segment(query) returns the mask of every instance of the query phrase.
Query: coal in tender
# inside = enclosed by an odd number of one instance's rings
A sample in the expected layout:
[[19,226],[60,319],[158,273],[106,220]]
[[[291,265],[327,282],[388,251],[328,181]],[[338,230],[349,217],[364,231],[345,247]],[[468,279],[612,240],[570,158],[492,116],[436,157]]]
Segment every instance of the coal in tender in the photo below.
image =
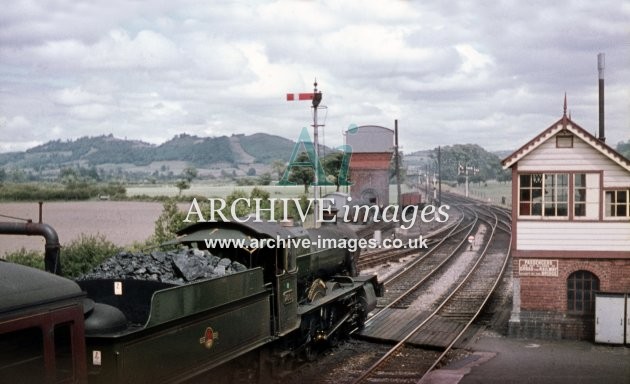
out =
[[245,270],[248,268],[241,263],[225,258],[220,258],[208,252],[194,249],[181,249],[176,251],[154,251],[149,253],[131,252],[121,252],[105,261],[90,272],[80,278],[80,280],[97,279],[126,279],[149,280],[175,284],[183,284],[209,278],[214,278]]

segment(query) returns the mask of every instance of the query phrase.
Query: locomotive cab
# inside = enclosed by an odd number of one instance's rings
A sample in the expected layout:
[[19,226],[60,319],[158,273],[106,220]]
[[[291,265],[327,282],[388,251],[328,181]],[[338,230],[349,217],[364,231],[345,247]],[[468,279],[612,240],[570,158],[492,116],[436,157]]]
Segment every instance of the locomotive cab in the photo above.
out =
[[84,311],[83,302],[85,296],[77,284],[67,279],[36,269],[0,260],[0,383],[53,383],[62,382],[83,383],[87,381],[83,321]]

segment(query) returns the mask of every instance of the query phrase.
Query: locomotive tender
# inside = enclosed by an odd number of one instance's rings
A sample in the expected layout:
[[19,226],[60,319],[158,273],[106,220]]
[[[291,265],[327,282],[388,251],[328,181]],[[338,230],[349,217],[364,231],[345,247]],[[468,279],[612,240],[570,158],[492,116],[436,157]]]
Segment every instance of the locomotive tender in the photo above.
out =
[[[318,345],[330,343],[362,326],[383,290],[376,277],[357,275],[356,262],[359,251],[351,252],[346,249],[319,249],[287,246],[274,248],[228,247],[208,249],[214,255],[235,260],[247,267],[244,271],[181,285],[148,280],[92,279],[75,282],[50,273],[0,261],[0,382],[38,382],[140,383],[183,382],[255,351],[259,373],[277,365],[281,360],[301,355],[311,358]],[[198,249],[207,249],[208,239],[242,239],[244,245],[251,239],[301,239],[334,238],[343,239],[356,238],[355,233],[343,224],[332,223],[308,230],[297,226],[288,227],[275,223],[203,222],[186,227],[172,243]]]

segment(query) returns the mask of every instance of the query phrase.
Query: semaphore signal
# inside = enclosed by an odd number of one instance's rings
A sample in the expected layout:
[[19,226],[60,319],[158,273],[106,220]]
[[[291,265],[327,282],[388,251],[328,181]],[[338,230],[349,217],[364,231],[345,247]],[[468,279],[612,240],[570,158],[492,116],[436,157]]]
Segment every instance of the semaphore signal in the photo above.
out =
[[297,96],[297,100],[303,101],[304,100],[313,100],[315,94],[313,93],[297,93],[299,94],[293,93],[287,93],[286,96],[286,100],[289,101],[295,101],[296,99],[296,94]]
[[480,169],[476,167],[472,166],[469,166],[467,163],[463,165],[460,163],[458,163],[458,175],[465,175],[465,196],[467,197],[469,196],[469,192],[468,183],[469,173],[475,175],[479,174],[480,173]]
[[[318,133],[318,127],[323,125],[318,125],[317,118],[317,111],[322,98],[322,92],[317,90],[317,81],[315,78],[314,85],[314,89],[312,93],[298,93],[297,98],[299,101],[312,100],[313,116],[313,129],[314,127],[313,144],[315,149],[314,170],[315,168],[314,177],[314,193],[315,201],[318,201],[318,173],[316,164],[319,164],[319,156]],[[296,93],[286,93],[286,101],[295,101]],[[317,222],[315,222],[315,227],[317,227]]]

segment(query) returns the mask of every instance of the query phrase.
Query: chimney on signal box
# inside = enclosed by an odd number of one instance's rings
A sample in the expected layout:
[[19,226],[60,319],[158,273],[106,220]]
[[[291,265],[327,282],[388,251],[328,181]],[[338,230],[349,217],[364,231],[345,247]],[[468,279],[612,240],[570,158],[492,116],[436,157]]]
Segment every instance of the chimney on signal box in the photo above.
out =
[[605,142],[604,112],[604,77],[605,57],[605,53],[598,53],[598,67],[599,89],[599,135],[598,139],[603,142]]

